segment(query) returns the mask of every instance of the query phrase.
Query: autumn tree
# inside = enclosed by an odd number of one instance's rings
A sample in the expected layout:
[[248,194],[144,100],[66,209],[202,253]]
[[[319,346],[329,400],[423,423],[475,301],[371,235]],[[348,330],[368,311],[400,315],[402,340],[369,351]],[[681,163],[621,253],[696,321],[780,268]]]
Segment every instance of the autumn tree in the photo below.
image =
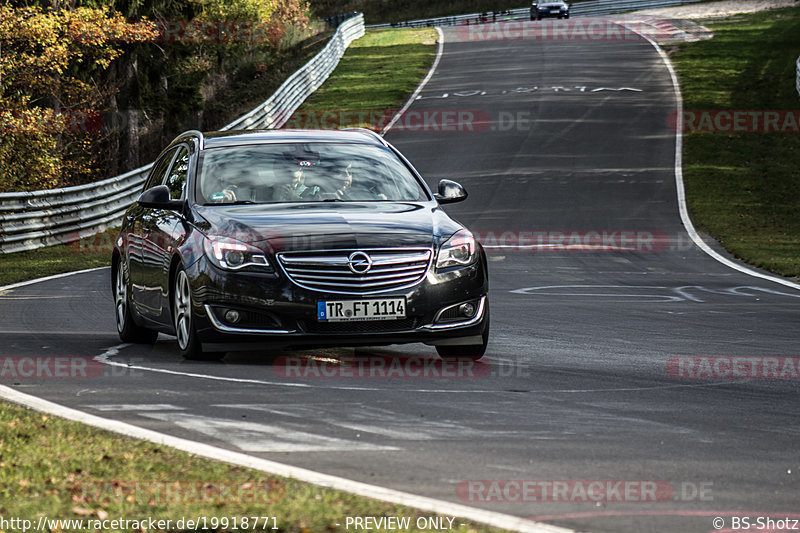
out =
[[[33,190],[80,184],[110,177],[150,162],[174,135],[186,129],[212,129],[236,117],[217,112],[217,103],[227,98],[226,88],[250,69],[279,71],[284,51],[309,36],[308,6],[304,0],[71,0],[64,2],[10,2],[0,6],[0,186],[0,191]],[[204,107],[215,105],[210,126],[204,121]],[[259,103],[269,94],[256,96]]]
[[121,15],[106,8],[97,9],[82,7],[69,10],[44,10],[39,7],[12,7],[3,4],[0,8],[0,157],[0,191],[48,188],[96,180],[102,165],[103,153],[97,149],[104,134],[101,111],[116,88],[105,83],[105,70],[122,52],[123,43],[153,40],[156,35],[154,26],[148,22],[129,23]]

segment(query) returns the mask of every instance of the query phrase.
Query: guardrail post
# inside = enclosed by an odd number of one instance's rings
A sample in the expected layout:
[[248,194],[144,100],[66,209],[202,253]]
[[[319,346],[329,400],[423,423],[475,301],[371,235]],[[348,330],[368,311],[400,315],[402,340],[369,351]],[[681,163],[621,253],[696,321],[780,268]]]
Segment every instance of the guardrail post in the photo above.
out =
[[799,55],[796,64],[796,89],[799,97],[800,95],[800,57]]

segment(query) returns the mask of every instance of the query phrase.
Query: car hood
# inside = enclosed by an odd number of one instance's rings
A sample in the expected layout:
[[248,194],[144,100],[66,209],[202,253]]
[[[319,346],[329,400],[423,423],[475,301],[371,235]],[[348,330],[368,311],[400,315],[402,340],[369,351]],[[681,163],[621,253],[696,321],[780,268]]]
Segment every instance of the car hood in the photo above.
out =
[[375,248],[390,247],[429,247],[438,245],[442,237],[446,239],[461,227],[447,216],[435,203],[369,202],[333,203],[257,204],[226,206],[197,206],[196,213],[201,219],[196,224],[206,235],[217,235],[236,239],[273,253],[284,251]]

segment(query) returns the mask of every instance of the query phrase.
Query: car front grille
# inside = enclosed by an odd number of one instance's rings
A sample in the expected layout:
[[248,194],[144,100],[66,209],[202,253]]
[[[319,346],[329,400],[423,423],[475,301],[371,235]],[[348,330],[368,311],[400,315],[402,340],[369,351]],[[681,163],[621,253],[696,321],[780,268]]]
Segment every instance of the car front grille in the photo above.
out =
[[280,265],[291,281],[300,286],[312,290],[331,293],[364,295],[386,292],[411,286],[423,279],[431,265],[433,254],[431,249],[388,248],[384,249],[341,250],[290,252],[284,252],[277,255]]

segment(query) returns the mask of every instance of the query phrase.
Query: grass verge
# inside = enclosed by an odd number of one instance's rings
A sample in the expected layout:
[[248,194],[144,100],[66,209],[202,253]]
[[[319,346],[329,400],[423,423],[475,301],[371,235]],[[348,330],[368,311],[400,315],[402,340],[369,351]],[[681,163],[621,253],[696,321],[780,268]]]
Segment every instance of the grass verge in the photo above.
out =
[[[0,401],[0,517],[32,520],[36,524],[41,517],[64,520],[84,520],[85,527],[50,524],[49,531],[153,531],[145,525],[141,530],[130,523],[125,527],[98,527],[88,521],[123,519],[132,520],[172,520],[173,527],[155,530],[184,531],[276,531],[306,533],[346,531],[346,517],[408,517],[412,525],[421,517],[436,516],[412,509],[202,458],[167,447],[132,439],[33,411]],[[455,519],[453,532],[490,532],[499,530]],[[206,517],[206,527],[175,527],[182,516],[188,519]],[[244,517],[261,517],[254,529],[252,518],[244,525]],[[376,528],[372,531],[393,531],[397,529]],[[407,531],[421,531],[411,526]],[[23,530],[12,526],[8,530]]]
[[285,128],[333,128],[351,126],[359,126],[379,130],[388,122],[428,72],[435,56],[437,33],[433,28],[401,29],[368,30],[365,36],[351,44],[334,72],[318,90],[308,98],[289,120]]
[[119,232],[119,228],[113,228],[102,233],[82,239],[71,244],[46,247],[30,251],[5,254],[0,254],[0,286],[6,285],[26,280],[57,274],[96,267],[109,266],[113,242]]
[[685,111],[683,167],[688,205],[697,227],[715,238],[736,257],[754,265],[784,276],[800,276],[800,133],[785,112],[770,133],[763,131],[764,115],[759,113],[761,127],[756,127],[754,119],[744,119],[740,124],[743,129],[757,131],[734,131],[736,126],[714,111],[791,111],[797,119],[800,100],[795,87],[796,61],[800,52],[800,6],[735,17],[709,25],[716,35],[710,40],[676,47],[669,50],[680,79]]

